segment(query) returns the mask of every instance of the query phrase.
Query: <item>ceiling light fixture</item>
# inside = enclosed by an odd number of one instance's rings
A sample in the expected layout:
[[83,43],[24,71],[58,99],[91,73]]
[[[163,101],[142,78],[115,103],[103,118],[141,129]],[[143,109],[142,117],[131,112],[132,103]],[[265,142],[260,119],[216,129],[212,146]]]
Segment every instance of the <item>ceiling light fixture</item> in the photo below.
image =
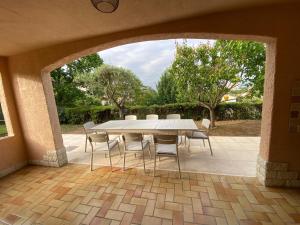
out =
[[92,3],[96,9],[104,13],[111,13],[115,11],[118,7],[119,3],[119,0],[91,0],[92,2]]

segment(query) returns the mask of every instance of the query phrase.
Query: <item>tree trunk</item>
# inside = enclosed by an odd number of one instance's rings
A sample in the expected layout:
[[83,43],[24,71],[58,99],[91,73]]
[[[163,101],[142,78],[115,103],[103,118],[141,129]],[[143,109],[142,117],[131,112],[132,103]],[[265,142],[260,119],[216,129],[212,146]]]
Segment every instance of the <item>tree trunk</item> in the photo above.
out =
[[215,109],[213,108],[209,108],[210,115],[211,127],[212,128],[216,127],[215,126]]
[[202,102],[200,102],[200,106],[203,107],[207,108],[209,110],[210,114],[210,123],[211,121],[210,126],[212,128],[216,127],[215,126],[215,108],[214,108],[209,105]]
[[124,119],[124,114],[125,108],[126,107],[123,106],[119,107],[119,117],[120,119]]

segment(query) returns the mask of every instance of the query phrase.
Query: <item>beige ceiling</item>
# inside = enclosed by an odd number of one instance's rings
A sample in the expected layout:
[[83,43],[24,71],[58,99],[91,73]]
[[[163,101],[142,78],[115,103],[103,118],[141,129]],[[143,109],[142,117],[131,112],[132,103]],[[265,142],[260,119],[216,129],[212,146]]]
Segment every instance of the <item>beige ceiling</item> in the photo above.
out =
[[111,14],[104,14],[98,11],[94,8],[89,0],[0,0],[0,55],[5,56],[12,55],[27,51],[60,43],[123,30],[159,23],[202,14],[265,4],[284,2],[288,0],[120,0],[119,9]]

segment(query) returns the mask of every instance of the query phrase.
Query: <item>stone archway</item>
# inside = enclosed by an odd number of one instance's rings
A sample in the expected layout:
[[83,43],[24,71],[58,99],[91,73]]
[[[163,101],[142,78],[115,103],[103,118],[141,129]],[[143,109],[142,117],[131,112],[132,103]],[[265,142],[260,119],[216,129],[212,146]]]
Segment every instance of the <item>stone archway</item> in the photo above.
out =
[[[261,140],[260,153],[258,159],[258,170],[257,176],[261,182],[265,182],[266,178],[266,171],[263,170],[263,165],[268,159],[269,155],[268,146],[270,143],[270,136],[272,120],[269,116],[272,112],[272,105],[274,94],[274,85],[276,50],[276,40],[272,38],[264,38],[257,36],[231,35],[224,35],[194,34],[196,33],[190,34],[185,33],[183,34],[165,34],[151,35],[118,40],[110,42],[86,49],[75,53],[60,59],[50,65],[43,68],[42,73],[42,79],[46,96],[48,108],[53,126],[52,128],[56,142],[60,146],[58,150],[58,155],[63,155],[64,149],[61,145],[62,142],[56,109],[50,78],[50,71],[58,67],[68,63],[80,57],[106,49],[125,44],[133,43],[142,41],[159,40],[174,38],[193,38],[224,39],[245,40],[249,40],[263,42],[267,44],[266,78],[265,81],[264,104],[263,110]],[[58,161],[63,159],[63,157],[57,157]]]

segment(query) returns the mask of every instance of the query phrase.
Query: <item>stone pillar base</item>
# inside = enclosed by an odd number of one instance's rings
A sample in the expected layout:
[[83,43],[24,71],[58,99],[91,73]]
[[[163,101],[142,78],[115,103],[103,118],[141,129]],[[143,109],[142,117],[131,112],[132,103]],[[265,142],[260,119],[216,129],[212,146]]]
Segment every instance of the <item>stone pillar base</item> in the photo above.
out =
[[45,154],[42,160],[29,160],[29,164],[34,165],[38,165],[54,167],[60,167],[68,163],[67,155],[66,153],[66,149],[64,148],[61,149],[52,151],[48,151],[46,155]]
[[286,187],[300,187],[300,179],[299,172],[295,171],[289,171],[288,168],[288,163],[273,162],[267,161],[266,161],[259,156],[258,155],[257,166],[257,177],[259,181],[259,182],[266,186],[273,187],[271,186]]

